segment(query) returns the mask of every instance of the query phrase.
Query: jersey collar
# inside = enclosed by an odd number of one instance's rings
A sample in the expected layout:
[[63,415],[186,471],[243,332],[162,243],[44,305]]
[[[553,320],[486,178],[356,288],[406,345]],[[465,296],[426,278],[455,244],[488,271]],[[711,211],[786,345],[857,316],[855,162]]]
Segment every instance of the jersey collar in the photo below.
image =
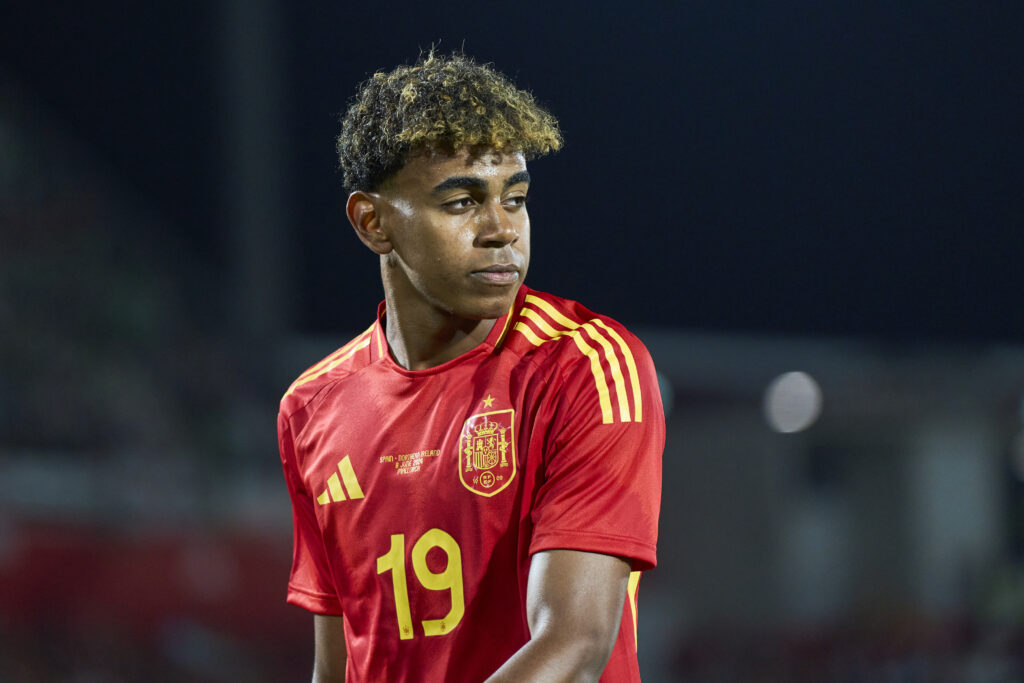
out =
[[517,312],[522,308],[526,295],[531,291],[524,283],[519,289],[511,307],[503,316],[497,319],[486,339],[476,347],[457,357],[440,365],[422,370],[409,370],[398,365],[390,354],[387,343],[384,322],[386,311],[386,301],[381,301],[378,306],[377,315],[372,334],[371,346],[374,360],[381,360],[399,373],[414,376],[437,373],[462,362],[469,357],[484,351],[499,352],[518,316]]

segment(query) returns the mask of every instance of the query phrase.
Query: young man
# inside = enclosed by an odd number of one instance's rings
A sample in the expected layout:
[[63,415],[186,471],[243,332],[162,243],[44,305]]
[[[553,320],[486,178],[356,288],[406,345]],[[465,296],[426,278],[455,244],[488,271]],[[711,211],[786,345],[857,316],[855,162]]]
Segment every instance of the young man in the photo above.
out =
[[283,397],[278,424],[281,458],[294,509],[294,555],[287,600],[314,613],[315,653],[314,681],[639,681],[636,653],[637,584],[640,571],[654,567],[665,423],[652,361],[643,345],[617,322],[565,299],[531,290],[523,283],[529,260],[530,225],[525,203],[530,183],[525,160],[561,147],[556,120],[503,76],[458,54],[448,58],[430,54],[413,66],[376,74],[364,84],[344,118],[338,148],[346,185],[351,190],[346,213],[358,237],[380,260],[385,299],[369,329],[301,375]]

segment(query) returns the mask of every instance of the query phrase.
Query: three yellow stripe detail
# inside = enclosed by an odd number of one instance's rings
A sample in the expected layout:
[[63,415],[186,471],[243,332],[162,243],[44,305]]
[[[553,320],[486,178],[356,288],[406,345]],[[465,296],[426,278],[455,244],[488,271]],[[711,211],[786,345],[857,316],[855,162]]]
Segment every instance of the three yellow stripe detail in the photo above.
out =
[[[579,349],[589,360],[597,391],[604,424],[615,422],[610,397],[610,390],[598,352],[584,336],[583,331],[600,346],[609,367],[616,390],[618,412],[621,422],[642,421],[642,404],[638,374],[634,358],[628,346],[619,334],[598,319],[582,323],[575,322],[564,315],[548,302],[533,295],[527,295],[524,302],[536,306],[565,329],[560,330],[553,327],[535,310],[524,306],[520,312],[521,317],[532,321],[547,338],[541,338],[526,322],[519,322],[513,327],[535,346],[567,335],[571,337]],[[634,414],[630,413],[623,372],[616,353],[608,337],[616,343],[625,361],[633,394]]]

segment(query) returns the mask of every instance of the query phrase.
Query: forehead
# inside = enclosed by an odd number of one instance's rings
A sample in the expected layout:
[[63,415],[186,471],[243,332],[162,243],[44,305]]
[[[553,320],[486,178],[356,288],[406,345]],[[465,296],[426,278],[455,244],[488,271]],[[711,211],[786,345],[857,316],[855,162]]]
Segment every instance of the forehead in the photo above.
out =
[[525,156],[520,152],[496,152],[492,150],[477,151],[463,148],[451,154],[437,151],[423,151],[414,154],[405,165],[394,175],[392,184],[397,188],[408,190],[421,189],[430,189],[447,179],[453,177],[468,177],[477,178],[489,184],[493,182],[500,186],[509,177],[526,169]]

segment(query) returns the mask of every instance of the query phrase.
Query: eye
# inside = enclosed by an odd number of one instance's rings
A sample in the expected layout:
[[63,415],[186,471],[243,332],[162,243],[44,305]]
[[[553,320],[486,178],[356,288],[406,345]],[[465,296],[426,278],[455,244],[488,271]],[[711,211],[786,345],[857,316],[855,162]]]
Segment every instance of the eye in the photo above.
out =
[[512,208],[518,208],[523,207],[527,204],[527,199],[526,195],[516,195],[505,198],[503,202],[507,207]]
[[466,196],[468,197],[461,197],[444,203],[442,206],[450,210],[463,210],[472,207],[475,203],[474,198]]

